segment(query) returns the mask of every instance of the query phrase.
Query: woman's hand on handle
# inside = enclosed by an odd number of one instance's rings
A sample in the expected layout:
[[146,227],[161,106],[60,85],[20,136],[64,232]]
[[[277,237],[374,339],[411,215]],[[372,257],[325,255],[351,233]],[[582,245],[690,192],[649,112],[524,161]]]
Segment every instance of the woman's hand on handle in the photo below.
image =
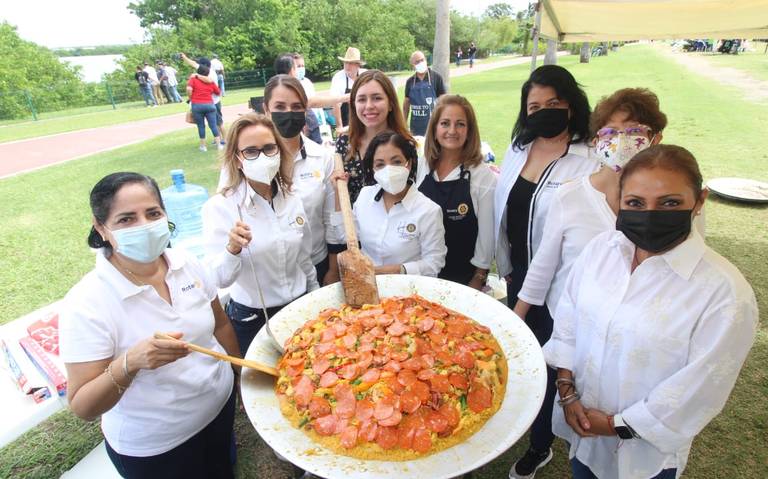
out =
[[252,234],[248,225],[241,221],[236,221],[235,224],[229,233],[229,241],[226,247],[227,251],[232,254],[237,256],[242,250],[242,248],[247,246],[252,239]]
[[[127,352],[127,361],[129,374],[134,375],[139,369],[148,369],[153,370],[177,360],[188,355],[190,351],[186,344],[181,341],[168,340],[151,337],[140,342]],[[165,333],[177,339],[181,339],[184,334],[179,332]]]

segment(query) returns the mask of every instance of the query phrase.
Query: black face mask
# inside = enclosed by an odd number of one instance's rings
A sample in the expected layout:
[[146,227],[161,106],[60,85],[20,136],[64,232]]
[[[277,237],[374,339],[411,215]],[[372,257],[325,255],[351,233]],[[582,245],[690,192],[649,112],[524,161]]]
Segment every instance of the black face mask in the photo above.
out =
[[560,134],[568,127],[569,119],[568,114],[569,110],[561,108],[546,108],[537,111],[529,115],[526,120],[526,129],[529,133],[532,139],[537,137],[552,138]]
[[645,210],[641,211],[620,209],[617,218],[616,229],[620,231],[633,243],[638,247],[648,252],[657,253],[667,250],[688,236],[691,230],[692,222],[691,218],[693,210]]
[[271,112],[271,118],[277,130],[283,138],[294,138],[300,134],[306,123],[306,112],[302,111],[297,112]]

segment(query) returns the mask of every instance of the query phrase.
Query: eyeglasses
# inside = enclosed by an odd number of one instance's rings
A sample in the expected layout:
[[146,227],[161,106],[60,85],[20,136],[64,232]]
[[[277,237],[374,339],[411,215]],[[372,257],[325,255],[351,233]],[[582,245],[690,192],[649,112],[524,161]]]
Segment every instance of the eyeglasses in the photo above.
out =
[[653,130],[649,127],[645,125],[638,125],[620,129],[606,127],[597,131],[597,137],[600,139],[611,139],[618,135],[623,134],[629,136],[645,136],[649,137]]
[[251,146],[246,148],[239,151],[239,154],[246,160],[253,160],[257,159],[262,152],[267,156],[273,156],[279,153],[279,148],[277,144],[271,143],[265,145],[261,148]]

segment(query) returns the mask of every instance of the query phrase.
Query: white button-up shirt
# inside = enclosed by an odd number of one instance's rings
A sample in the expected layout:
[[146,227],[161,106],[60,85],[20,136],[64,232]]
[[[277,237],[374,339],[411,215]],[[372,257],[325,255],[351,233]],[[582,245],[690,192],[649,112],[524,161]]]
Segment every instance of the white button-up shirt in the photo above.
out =
[[[296,153],[292,180],[293,180],[292,191],[300,197],[309,222],[312,236],[311,256],[313,264],[318,264],[327,256],[328,252],[327,244],[337,244],[341,241],[334,235],[335,231],[330,225],[330,217],[335,208],[335,191],[330,178],[334,168],[332,153],[302,134],[306,159],[300,151]],[[221,169],[218,182],[217,191],[221,191],[226,185],[229,178],[226,166]],[[317,279],[322,282],[322,277]]]
[[[165,279],[171,298],[170,305],[150,286],[137,286],[120,273],[104,256],[103,251],[96,252],[96,267],[70,290],[63,301],[59,324],[61,357],[65,363],[79,363],[118,357],[141,341],[151,338],[156,331],[178,331],[184,333],[183,340],[226,354],[214,335],[215,321],[210,304],[216,297],[217,289],[211,277],[197,260],[183,251],[170,248],[164,254],[168,269]],[[117,404],[101,416],[101,426],[108,443],[120,454],[139,457],[161,454],[181,444],[200,431],[214,419],[226,402],[232,390],[233,374],[229,364],[202,354],[192,354],[154,370],[140,370]]]
[[[564,156],[551,162],[544,170],[539,178],[529,207],[527,245],[529,262],[536,253],[541,239],[545,221],[551,199],[560,186],[568,181],[590,174],[597,170],[600,164],[597,160],[589,157],[586,143],[572,143]],[[496,239],[496,259],[498,272],[502,278],[512,271],[509,239],[507,235],[507,203],[511,190],[526,163],[532,142],[517,150],[511,144],[505,155],[494,196],[494,231]]]
[[[475,245],[474,255],[470,261],[475,267],[483,269],[490,269],[495,252],[494,237],[494,217],[493,213],[494,203],[494,193],[497,181],[497,177],[490,169],[486,163],[481,163],[468,169],[470,176],[470,193],[475,214],[478,220],[478,233]],[[423,155],[419,160],[416,185],[420,185],[429,172],[429,166]],[[461,168],[459,165],[441,181],[454,181],[460,178]],[[433,175],[434,180],[440,182],[436,171]]]
[[[396,204],[387,213],[382,199],[376,200],[376,195],[382,189],[377,185],[363,187],[353,207],[362,252],[371,258],[375,266],[403,264],[408,274],[436,277],[445,264],[445,256],[447,252],[441,208],[411,185],[402,201]],[[335,212],[332,221],[340,238],[345,238],[341,212]]]
[[319,264],[328,254],[327,243],[338,243],[333,229],[330,225],[330,218],[335,209],[335,192],[330,178],[334,168],[332,155],[330,151],[302,135],[306,157],[303,159],[301,152],[297,153],[294,165],[292,191],[300,197],[310,225],[312,240],[311,256],[313,264]]
[[565,422],[562,407],[554,405],[553,432],[570,443],[570,458],[575,456],[601,478],[641,479],[650,478],[666,468],[677,468],[678,478],[685,467],[693,438],[722,410],[754,339],[758,317],[756,300],[750,285],[733,265],[705,245],[701,236],[694,230],[686,241],[668,252],[647,259],[631,272],[635,247],[620,231],[605,232],[594,238],[573,265],[555,314],[553,335],[544,348],[545,359],[551,367],[571,369],[584,407],[599,409],[608,414],[620,414],[641,438],[620,442],[617,437],[580,438]]
[[[219,288],[230,287],[230,296],[234,301],[253,308],[281,306],[287,304],[306,292],[319,288],[316,273],[310,255],[312,240],[309,222],[299,197],[294,193],[284,194],[280,190],[273,198],[272,205],[254,191],[244,180],[234,192],[227,195],[217,194],[206,202],[202,210],[206,262],[211,269]],[[241,205],[243,221],[250,226],[253,239],[238,255],[233,255],[226,250],[229,232],[239,218],[237,205]],[[257,280],[262,290],[266,304],[262,306],[257,287]]]
[[[600,233],[615,230],[617,218],[607,201],[605,194],[595,189],[590,180],[590,176],[584,176],[563,185],[552,198],[547,215],[540,244],[529,266],[522,288],[517,297],[532,305],[542,305],[546,303],[553,316],[565,283],[573,263],[591,240]],[[693,224],[701,235],[705,235],[703,216],[695,216]]]

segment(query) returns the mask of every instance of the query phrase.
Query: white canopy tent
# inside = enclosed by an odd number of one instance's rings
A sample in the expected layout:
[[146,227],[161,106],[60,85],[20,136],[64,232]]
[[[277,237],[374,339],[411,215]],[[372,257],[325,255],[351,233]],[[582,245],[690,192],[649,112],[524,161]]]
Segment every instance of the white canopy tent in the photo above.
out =
[[540,34],[544,37],[562,42],[578,42],[619,40],[709,38],[768,38],[768,0],[540,0],[541,18]]

